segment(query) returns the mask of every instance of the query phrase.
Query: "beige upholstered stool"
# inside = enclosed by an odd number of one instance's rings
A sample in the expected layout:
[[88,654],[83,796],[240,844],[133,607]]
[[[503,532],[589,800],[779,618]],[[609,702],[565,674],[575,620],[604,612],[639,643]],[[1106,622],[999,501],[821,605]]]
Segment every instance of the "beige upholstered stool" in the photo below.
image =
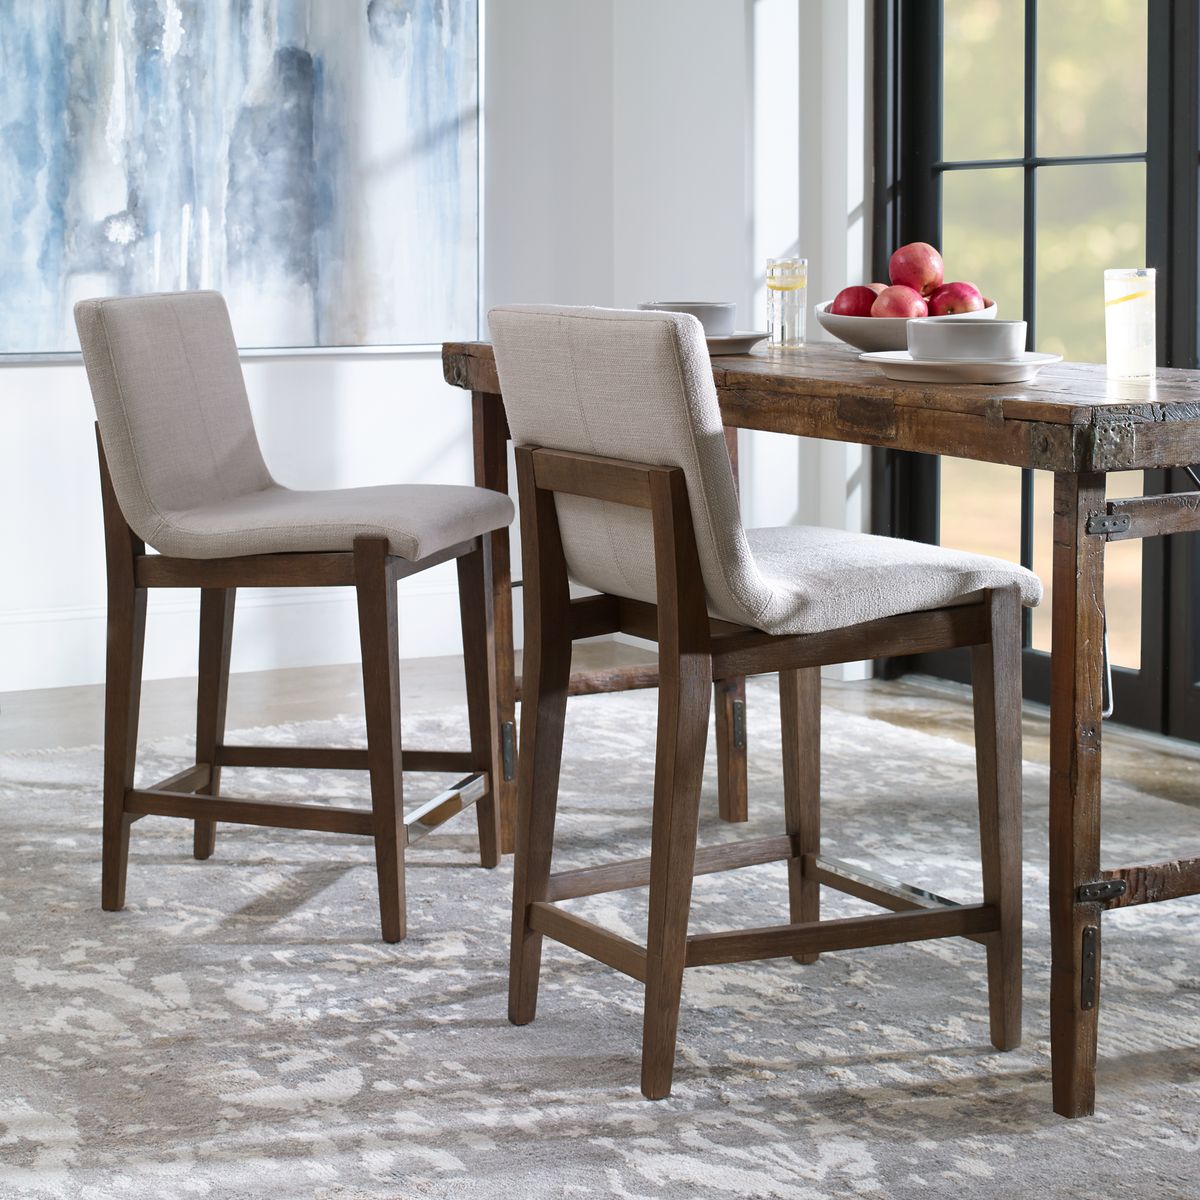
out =
[[[686,966],[789,957],[809,963],[824,951],[961,935],[986,945],[992,1040],[1002,1050],[1018,1045],[1021,1025],[1021,604],[1037,604],[1042,590],[1035,575],[1007,562],[904,541],[816,528],[742,529],[710,366],[700,324],[691,316],[591,309],[513,307],[492,310],[490,324],[504,401],[517,452],[525,570],[524,676],[509,1015],[519,1025],[535,1017],[542,936],[548,935],[645,983],[642,1090],[651,1099],[669,1094],[683,971]],[[982,858],[982,902],[960,905],[821,856],[819,783],[820,666],[957,646],[972,646]],[[572,638],[620,630],[659,641],[660,693],[650,858],[551,874],[552,846]],[[698,805],[713,680],[779,672],[784,750],[783,834],[697,851]],[[787,862],[791,921],[767,927],[688,936],[693,875],[774,861]],[[648,938],[644,947],[558,907],[558,900],[649,885]],[[819,894],[823,884],[874,902],[886,913],[821,922]],[[571,601],[570,580],[601,593]]]
[[[194,819],[194,855],[203,860],[213,852],[216,821],[359,834],[374,837],[383,939],[394,943],[405,936],[404,859],[406,845],[474,801],[477,808],[482,863],[492,867],[499,861],[499,824],[493,782],[498,776],[498,740],[492,737],[495,683],[487,642],[491,626],[486,533],[511,522],[514,508],[507,496],[470,486],[404,485],[321,491],[294,491],[274,482],[259,450],[225,302],[213,292],[86,300],[76,306],[76,320],[98,419],[108,579],[102,905],[108,911],[123,908],[130,824],[148,814]],[[301,587],[350,585],[357,589],[368,742],[367,749],[226,745],[224,729],[235,593],[238,587]],[[451,559],[457,560],[469,711],[469,751],[401,751],[396,581]],[[147,591],[150,587],[201,588],[196,765],[151,787],[135,788],[134,777]],[[219,794],[222,767],[365,769],[370,776],[371,810],[230,799]],[[452,788],[405,816],[402,801],[402,770],[445,772],[463,776]]]

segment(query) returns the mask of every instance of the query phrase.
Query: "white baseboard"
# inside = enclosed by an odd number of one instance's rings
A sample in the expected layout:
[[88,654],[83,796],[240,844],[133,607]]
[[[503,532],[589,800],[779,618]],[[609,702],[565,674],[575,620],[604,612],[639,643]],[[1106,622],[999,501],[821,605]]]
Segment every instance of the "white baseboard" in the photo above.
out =
[[[239,592],[231,668],[234,672],[355,662],[360,659],[355,598],[352,589],[249,589]],[[107,617],[103,606],[0,611],[0,692],[103,683]],[[445,582],[402,581],[399,593],[401,657],[414,658],[461,653],[457,590],[452,576]],[[195,590],[150,593],[144,677],[150,679],[189,676],[196,671],[199,594]]]

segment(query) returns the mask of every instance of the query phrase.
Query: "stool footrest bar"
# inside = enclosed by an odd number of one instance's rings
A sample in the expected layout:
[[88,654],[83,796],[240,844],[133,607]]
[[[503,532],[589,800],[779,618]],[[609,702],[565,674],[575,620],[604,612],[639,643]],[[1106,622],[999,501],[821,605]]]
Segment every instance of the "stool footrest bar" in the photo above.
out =
[[940,896],[926,890],[834,858],[809,854],[803,860],[805,877],[847,893],[897,911],[906,911],[914,909],[958,907],[958,902]]
[[[223,745],[216,748],[217,765],[226,767],[337,770],[368,770],[367,750],[363,748],[340,747],[268,746]],[[402,754],[402,769],[407,772],[464,772],[476,770],[481,766],[469,751],[439,750],[404,750]]]
[[[643,858],[554,874],[550,877],[546,900],[557,901],[590,895],[648,886],[650,879],[650,858]],[[785,835],[736,841],[696,850],[694,872],[696,876],[749,866],[785,860],[793,856],[791,839]]]
[[218,766],[236,768],[275,768],[337,770],[367,770],[367,750],[357,748],[288,746],[257,746],[221,745],[216,748],[216,761]]
[[[896,912],[905,912],[960,908],[958,903],[921,888],[875,873],[840,860],[810,854],[803,857],[803,872],[805,878]],[[971,939],[985,944],[991,939],[991,934],[971,935]]]
[[[371,810],[301,804],[268,800],[242,800],[224,797],[197,796],[191,793],[156,789],[130,789],[125,793],[124,808],[131,818],[155,815],[271,827],[374,836],[374,819]],[[477,773],[465,777],[406,816],[404,821],[407,844],[411,845],[453,816],[472,805],[488,791],[488,773]]]
[[486,772],[466,776],[444,791],[421,805],[404,819],[407,844],[412,845],[424,837],[435,828],[472,805],[488,792],[489,777]]
[[125,793],[124,810],[133,816],[156,815],[270,827],[365,835],[370,836],[374,831],[372,814],[365,810],[288,803],[264,800],[249,801],[162,791],[132,789]]
[[163,792],[194,793],[207,786],[212,778],[212,770],[208,763],[198,763],[150,786],[149,791]]
[[573,914],[564,911],[547,902],[534,902],[529,906],[528,921],[531,928],[551,938],[607,965],[641,982],[646,981],[646,952],[644,947]]
[[869,916],[695,935],[688,938],[686,966],[694,966],[756,960],[908,942],[987,933],[999,929],[999,913],[994,905],[980,904]]

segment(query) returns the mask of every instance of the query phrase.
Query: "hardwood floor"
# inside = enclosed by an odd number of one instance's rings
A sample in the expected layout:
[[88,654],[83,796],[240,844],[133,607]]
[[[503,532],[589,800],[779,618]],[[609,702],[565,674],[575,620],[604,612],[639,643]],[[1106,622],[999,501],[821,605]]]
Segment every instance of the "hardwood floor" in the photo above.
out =
[[[234,674],[230,680],[228,728],[322,718],[361,710],[361,670],[356,664]],[[968,743],[974,738],[969,693],[958,685],[920,675],[896,681],[823,682],[823,703],[914,729],[936,728],[939,733]],[[0,752],[101,743],[103,686],[92,686],[0,693]],[[1128,782],[1144,792],[1200,808],[1200,746],[1139,731],[1110,722],[1105,724],[1104,778]],[[144,740],[187,734],[195,724],[195,679],[148,680],[143,686],[140,737]],[[405,707],[456,707],[465,704],[461,660],[454,657],[405,660],[400,674]],[[636,646],[600,641],[575,647],[574,666],[588,669],[653,662],[653,654]],[[1025,706],[1024,755],[1029,761],[1048,762],[1048,717],[1043,706]],[[753,744],[753,710],[748,734]]]
[[[230,677],[227,724],[230,729],[324,718],[363,710],[361,666],[355,664],[237,673]],[[0,753],[18,750],[101,744],[103,720],[103,685],[0,693]],[[466,696],[461,658],[448,656],[405,660],[401,668],[402,705],[407,709],[464,707]],[[148,680],[143,683],[139,740],[185,735],[195,728],[196,680],[187,677],[167,680]],[[654,654],[636,647],[607,642],[577,646],[574,663],[581,668],[629,665],[654,661]]]

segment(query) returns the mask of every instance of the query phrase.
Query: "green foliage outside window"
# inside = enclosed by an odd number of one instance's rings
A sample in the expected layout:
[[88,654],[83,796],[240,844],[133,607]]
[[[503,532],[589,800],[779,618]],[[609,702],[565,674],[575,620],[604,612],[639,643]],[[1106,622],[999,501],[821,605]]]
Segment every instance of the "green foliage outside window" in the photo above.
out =
[[[1037,348],[1084,361],[1104,361],[1102,271],[1107,267],[1145,264],[1145,166],[1141,163],[1046,166],[1037,170]],[[1038,0],[1037,153],[1045,157],[1137,153],[1145,151],[1146,99],[1146,0]],[[1024,147],[1024,0],[944,0],[943,153],[947,160],[1021,157]],[[1024,265],[1022,227],[1023,170],[1014,167],[943,174],[943,248],[949,278],[968,278],[999,301],[1001,316],[1020,317]]]

